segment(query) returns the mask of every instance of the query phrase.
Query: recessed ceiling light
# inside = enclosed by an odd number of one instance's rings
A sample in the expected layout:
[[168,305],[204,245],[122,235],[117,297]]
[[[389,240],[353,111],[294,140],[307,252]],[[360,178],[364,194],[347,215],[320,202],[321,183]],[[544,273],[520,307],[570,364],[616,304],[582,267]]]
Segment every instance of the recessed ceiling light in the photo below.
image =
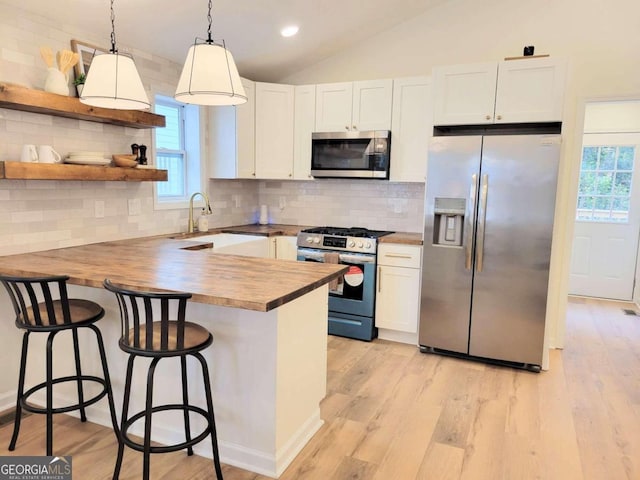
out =
[[283,37],[289,37],[293,36],[298,33],[299,29],[299,27],[295,25],[291,25],[284,28],[280,32]]

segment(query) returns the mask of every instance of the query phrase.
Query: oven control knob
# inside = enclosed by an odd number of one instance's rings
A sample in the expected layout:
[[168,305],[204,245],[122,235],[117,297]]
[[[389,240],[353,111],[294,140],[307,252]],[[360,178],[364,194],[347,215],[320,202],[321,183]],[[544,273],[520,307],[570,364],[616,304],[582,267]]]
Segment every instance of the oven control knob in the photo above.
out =
[[312,243],[313,241],[313,237],[307,237],[306,240],[307,243]]
[[314,239],[313,237],[313,241],[315,244],[319,244],[320,243],[320,239],[319,237],[315,237]]
[[349,241],[348,245],[349,247],[353,247],[355,246],[355,242],[353,241]]
[[365,246],[366,246],[367,249],[370,249],[371,247],[371,243],[367,242]]
[[358,248],[362,248],[363,247],[363,243],[362,242],[358,242]]

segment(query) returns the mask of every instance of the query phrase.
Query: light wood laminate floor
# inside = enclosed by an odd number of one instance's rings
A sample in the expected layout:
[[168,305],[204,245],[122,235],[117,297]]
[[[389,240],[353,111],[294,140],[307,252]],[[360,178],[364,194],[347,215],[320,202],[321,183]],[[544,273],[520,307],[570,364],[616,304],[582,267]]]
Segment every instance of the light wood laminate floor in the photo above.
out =
[[[446,479],[569,480],[640,479],[640,317],[625,315],[621,309],[634,307],[628,304],[571,297],[568,312],[566,349],[552,351],[550,371],[538,374],[434,355],[420,354],[416,347],[383,341],[367,343],[329,336],[328,375],[328,395],[321,406],[325,424],[282,476],[283,480],[371,479],[376,480]],[[73,456],[73,474],[76,479],[110,479],[117,446],[111,430],[64,415],[55,419],[54,453]],[[152,479],[214,479],[210,460],[179,453],[152,456]],[[44,451],[44,418],[32,414],[25,419],[15,455],[42,455]],[[127,449],[121,479],[139,479],[142,455]],[[262,480],[268,478],[226,465],[222,466],[227,480]],[[7,455],[11,425],[0,428],[0,455]]]

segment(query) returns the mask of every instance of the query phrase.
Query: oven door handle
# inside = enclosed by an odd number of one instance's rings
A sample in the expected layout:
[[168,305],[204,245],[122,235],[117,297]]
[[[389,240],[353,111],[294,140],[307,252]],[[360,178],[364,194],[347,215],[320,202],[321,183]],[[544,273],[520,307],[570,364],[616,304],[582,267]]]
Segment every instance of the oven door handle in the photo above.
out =
[[303,252],[298,252],[301,257],[306,260],[307,259],[314,260],[323,263],[324,261],[324,253],[307,252],[301,253]]
[[355,255],[344,254],[340,254],[339,258],[341,262],[358,263],[375,263],[375,256]]

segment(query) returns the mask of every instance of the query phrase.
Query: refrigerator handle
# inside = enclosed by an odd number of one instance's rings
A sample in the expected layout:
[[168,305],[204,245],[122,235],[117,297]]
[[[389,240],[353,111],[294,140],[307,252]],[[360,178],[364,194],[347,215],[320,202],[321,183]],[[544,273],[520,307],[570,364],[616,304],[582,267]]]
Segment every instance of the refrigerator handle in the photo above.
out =
[[477,257],[476,268],[477,272],[482,272],[483,266],[484,244],[486,217],[488,186],[488,174],[484,174],[482,177],[480,196],[480,203],[478,213],[478,222],[477,245]]
[[466,245],[465,266],[466,270],[471,270],[472,266],[473,236],[473,228],[475,220],[474,217],[476,209],[476,203],[478,183],[478,174],[473,174],[471,178],[471,183],[469,197],[468,209],[466,213]]

